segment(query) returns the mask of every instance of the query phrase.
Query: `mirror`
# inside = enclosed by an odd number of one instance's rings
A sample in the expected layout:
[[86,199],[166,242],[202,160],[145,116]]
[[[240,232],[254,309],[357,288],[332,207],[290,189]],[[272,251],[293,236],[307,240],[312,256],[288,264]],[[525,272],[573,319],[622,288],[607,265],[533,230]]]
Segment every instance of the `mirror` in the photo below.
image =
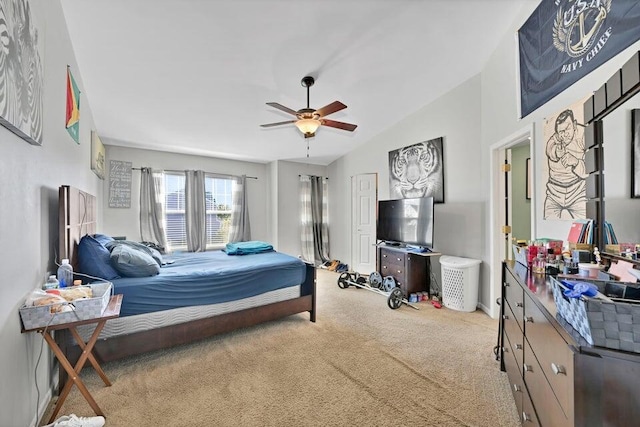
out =
[[632,168],[631,160],[632,152],[632,109],[640,109],[640,94],[636,94],[607,115],[602,121],[603,125],[604,188],[604,207],[603,211],[604,219],[612,225],[619,243],[640,243],[640,198],[631,198],[631,190]]

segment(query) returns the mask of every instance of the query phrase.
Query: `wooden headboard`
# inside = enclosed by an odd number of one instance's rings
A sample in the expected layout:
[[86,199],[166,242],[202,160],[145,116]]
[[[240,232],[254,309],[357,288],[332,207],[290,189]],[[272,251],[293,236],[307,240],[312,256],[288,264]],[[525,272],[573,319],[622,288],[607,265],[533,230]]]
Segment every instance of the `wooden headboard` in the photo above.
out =
[[90,194],[69,186],[60,186],[59,191],[59,257],[58,262],[65,258],[69,259],[74,271],[78,271],[78,262],[77,251],[80,240],[85,234],[96,234],[96,197]]

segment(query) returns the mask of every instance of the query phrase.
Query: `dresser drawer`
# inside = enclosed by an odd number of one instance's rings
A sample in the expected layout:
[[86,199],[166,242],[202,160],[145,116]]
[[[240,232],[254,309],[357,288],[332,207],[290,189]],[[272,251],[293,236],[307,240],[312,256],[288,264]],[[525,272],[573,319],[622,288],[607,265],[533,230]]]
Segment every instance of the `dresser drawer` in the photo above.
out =
[[[510,352],[515,358],[518,367],[520,371],[520,375],[522,375],[522,369],[524,358],[524,336],[518,327],[516,321],[506,319],[505,322],[505,336],[508,340],[511,346]],[[505,313],[510,313],[510,308],[509,310],[508,305],[505,309]],[[508,315],[512,317],[512,313]]]
[[504,286],[505,292],[505,297],[515,316],[517,322],[521,330],[524,331],[523,323],[524,309],[524,290],[509,271],[505,276],[505,282]]
[[512,353],[521,369],[522,368],[523,354],[523,346],[524,336],[515,319],[515,316],[511,310],[509,304],[505,305],[503,322],[505,331],[504,332],[511,344],[512,348]]
[[522,375],[522,365],[518,365],[512,351],[512,346],[506,336],[503,345],[503,355],[505,368],[508,378],[510,388],[514,398],[519,417],[521,417],[522,411],[522,401],[524,386],[524,381]]
[[522,408],[519,412],[519,417],[521,421],[523,427],[535,427],[540,426],[531,398],[525,386],[522,391]]
[[540,425],[545,426],[554,427],[573,426],[573,417],[567,417],[560,404],[540,365],[537,360],[529,343],[525,340],[524,366],[523,364],[524,379],[527,389],[539,420]]
[[[542,369],[544,375],[549,383],[565,414],[570,415],[574,413],[574,352],[527,294],[525,298],[525,329],[526,337],[537,360]],[[525,358],[525,363],[529,362]]]
[[397,266],[404,267],[405,264],[406,254],[402,252],[398,251],[389,250],[381,249],[380,253],[381,259],[381,265],[385,265],[390,266],[394,265]]

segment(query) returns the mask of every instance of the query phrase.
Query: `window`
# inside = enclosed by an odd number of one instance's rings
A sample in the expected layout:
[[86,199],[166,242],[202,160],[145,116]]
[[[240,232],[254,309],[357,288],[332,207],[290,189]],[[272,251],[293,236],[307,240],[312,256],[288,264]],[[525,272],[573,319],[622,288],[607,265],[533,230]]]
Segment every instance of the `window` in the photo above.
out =
[[229,179],[214,177],[205,175],[205,190],[206,224],[207,247],[220,247],[228,244],[229,231],[231,222],[232,202],[233,180]]
[[164,173],[165,197],[165,216],[167,244],[171,250],[178,249],[187,249],[186,236],[185,213],[185,174],[178,174]]
[[[219,248],[227,244],[230,229],[232,208],[233,180],[228,178],[222,178],[209,174],[205,174],[205,192],[206,224],[207,248]],[[171,250],[187,250],[185,216],[185,175],[181,173],[165,173],[165,215],[167,243]]]

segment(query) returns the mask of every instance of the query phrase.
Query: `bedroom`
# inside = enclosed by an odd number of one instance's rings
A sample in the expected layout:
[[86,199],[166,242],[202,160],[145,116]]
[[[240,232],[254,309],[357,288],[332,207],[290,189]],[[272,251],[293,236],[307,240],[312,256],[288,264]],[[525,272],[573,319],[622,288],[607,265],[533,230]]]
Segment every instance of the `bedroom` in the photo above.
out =
[[[264,207],[265,216],[255,209],[251,217],[255,238],[272,242],[282,251],[297,254],[299,245],[295,232],[287,225],[296,219],[286,207],[295,202],[289,196],[292,183],[301,172],[329,176],[332,201],[330,238],[333,258],[350,260],[350,222],[339,207],[350,206],[350,176],[363,173],[378,173],[380,199],[388,195],[387,155],[390,150],[434,137],[446,136],[446,203],[436,207],[436,215],[441,218],[436,235],[437,248],[444,253],[483,259],[481,304],[491,310],[491,270],[489,251],[489,230],[491,207],[489,198],[491,175],[489,168],[491,147],[534,123],[536,135],[541,135],[541,123],[544,117],[594,91],[640,47],[638,42],[583,79],[523,120],[516,119],[514,33],[539,2],[524,2],[486,63],[478,64],[478,72],[446,93],[374,135],[363,145],[326,166],[279,160],[268,164],[216,159],[198,156],[107,146],[107,159],[127,159],[142,167],[142,161],[153,161],[157,167],[194,168],[225,173],[240,172],[259,177],[250,187],[252,207]],[[61,6],[58,1],[34,2],[34,10],[48,17],[45,30],[46,50],[45,111],[56,112],[43,116],[46,139],[41,147],[31,146],[2,127],[1,132],[3,158],[0,173],[3,182],[0,212],[5,284],[2,289],[0,376],[14,386],[0,390],[0,414],[15,413],[19,425],[30,425],[35,397],[33,373],[39,348],[35,337],[21,335],[17,311],[27,292],[42,282],[47,272],[53,269],[53,248],[57,239],[57,187],[67,183],[105,200],[105,182],[98,179],[89,167],[89,130],[95,127],[90,98],[82,106],[83,143],[76,145],[59,123],[63,121],[64,83],[67,63],[78,70]],[[135,223],[135,213],[107,208],[99,210],[98,222],[107,234],[137,236]],[[568,228],[567,223],[544,221],[539,210],[535,212],[536,235],[565,236]],[[42,390],[53,380],[42,366],[36,375]],[[294,80],[291,97],[302,100],[302,91]],[[542,156],[542,149],[536,136],[534,156]],[[471,211],[469,228],[461,227]],[[319,80],[314,93],[320,93],[322,88]],[[351,104],[346,117],[355,113]],[[75,75],[82,86],[82,74]],[[536,187],[536,195],[542,195],[542,189]]]

